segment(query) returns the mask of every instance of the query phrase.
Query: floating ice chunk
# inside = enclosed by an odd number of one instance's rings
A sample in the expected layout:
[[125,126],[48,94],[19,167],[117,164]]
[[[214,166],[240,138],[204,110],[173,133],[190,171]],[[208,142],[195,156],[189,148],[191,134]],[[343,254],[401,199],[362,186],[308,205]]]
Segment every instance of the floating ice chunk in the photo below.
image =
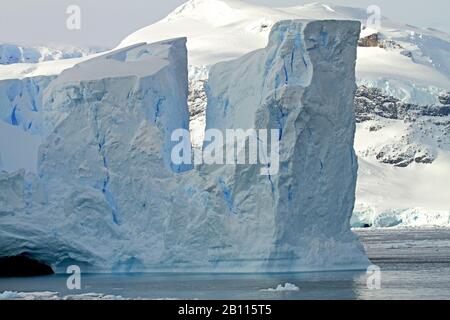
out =
[[296,285],[289,283],[284,284],[286,285],[279,284],[276,288],[272,288],[260,290],[263,292],[278,292],[295,291],[299,291],[300,289]]

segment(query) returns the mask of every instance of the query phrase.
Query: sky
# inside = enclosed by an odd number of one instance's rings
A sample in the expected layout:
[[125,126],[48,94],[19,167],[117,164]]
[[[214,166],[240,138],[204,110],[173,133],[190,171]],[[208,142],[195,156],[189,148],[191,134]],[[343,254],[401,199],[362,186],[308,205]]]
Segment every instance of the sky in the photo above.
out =
[[[108,48],[114,47],[124,38],[131,33],[143,27],[158,21],[184,2],[184,0],[166,0],[162,1],[152,0],[0,0],[0,42],[12,43],[26,45],[61,45],[92,46]],[[320,2],[366,8],[370,5],[378,5],[382,11],[382,15],[397,21],[424,27],[432,27],[450,33],[450,20],[448,16],[450,9],[450,0],[334,0],[326,1]],[[66,11],[69,5],[78,5],[81,9],[81,30],[69,30],[66,26],[68,15]],[[273,6],[288,6],[309,3],[315,1],[297,0],[245,0],[248,2]]]

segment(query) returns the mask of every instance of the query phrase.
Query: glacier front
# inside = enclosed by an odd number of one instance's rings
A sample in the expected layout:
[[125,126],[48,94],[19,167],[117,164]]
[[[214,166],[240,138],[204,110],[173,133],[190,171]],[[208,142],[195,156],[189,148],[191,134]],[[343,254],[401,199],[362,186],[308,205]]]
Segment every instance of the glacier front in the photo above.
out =
[[[86,272],[290,272],[365,268],[369,263],[362,247],[350,229],[350,221],[355,199],[357,163],[353,145],[355,130],[354,106],[356,46],[360,30],[359,22],[339,21],[281,21],[273,27],[267,47],[233,61],[216,64],[210,71],[208,87],[207,127],[221,130],[234,129],[279,129],[280,169],[278,174],[260,175],[260,165],[206,165],[174,164],[171,158],[172,132],[177,129],[189,130],[187,52],[184,38],[149,44],[137,44],[93,58],[66,70],[48,85],[43,95],[40,135],[44,141],[39,148],[37,175],[23,171],[0,174],[0,256],[28,255],[50,265],[57,271],[64,271],[67,265],[77,264]],[[183,142],[190,148],[188,139]]]

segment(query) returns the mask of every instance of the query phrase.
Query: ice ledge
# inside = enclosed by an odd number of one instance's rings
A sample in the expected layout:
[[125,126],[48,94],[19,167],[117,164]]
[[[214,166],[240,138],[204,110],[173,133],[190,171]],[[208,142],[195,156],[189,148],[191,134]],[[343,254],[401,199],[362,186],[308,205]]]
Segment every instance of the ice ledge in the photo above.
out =
[[168,65],[169,61],[183,60],[183,51],[186,51],[186,47],[187,38],[183,37],[158,42],[153,44],[141,43],[137,44],[110,52],[90,60],[80,63],[69,69],[63,71],[51,85],[52,86],[60,85],[69,82],[91,81],[105,79],[134,76],[132,77],[144,77],[154,74],[163,68]]

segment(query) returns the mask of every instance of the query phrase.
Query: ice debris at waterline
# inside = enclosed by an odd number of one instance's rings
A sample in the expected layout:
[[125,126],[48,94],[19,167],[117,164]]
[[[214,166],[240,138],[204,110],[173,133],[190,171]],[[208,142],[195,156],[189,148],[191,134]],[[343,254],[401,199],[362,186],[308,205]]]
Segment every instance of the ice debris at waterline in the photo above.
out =
[[142,271],[157,272],[286,272],[364,268],[369,264],[363,248],[349,228],[355,198],[357,163],[353,145],[355,130],[354,104],[356,47],[361,24],[349,21],[293,21],[279,22],[273,27],[267,47],[233,61],[218,64],[210,70],[208,88],[207,127],[222,130],[237,128],[279,129],[280,159],[279,174],[263,176],[259,165],[192,166],[172,164],[169,154],[174,144],[169,137],[174,129],[189,129],[187,55],[184,38],[149,44],[139,44],[96,57],[66,70],[49,84],[43,95],[42,138],[36,175],[22,171],[0,174],[0,254],[10,256],[24,253],[61,271],[68,265],[77,264],[85,271],[124,272]]
[[[123,297],[119,295],[113,295],[94,293],[89,293],[69,295],[62,295],[57,292],[43,291],[45,292],[24,292],[8,291],[0,292],[0,300],[57,300],[114,300],[132,300]],[[135,299],[138,300],[144,300],[142,299]],[[160,300],[166,300],[165,298]]]
[[279,285],[275,288],[263,289],[259,291],[266,292],[281,292],[294,291],[298,291],[300,290],[296,285],[289,283],[284,284],[286,285]]

